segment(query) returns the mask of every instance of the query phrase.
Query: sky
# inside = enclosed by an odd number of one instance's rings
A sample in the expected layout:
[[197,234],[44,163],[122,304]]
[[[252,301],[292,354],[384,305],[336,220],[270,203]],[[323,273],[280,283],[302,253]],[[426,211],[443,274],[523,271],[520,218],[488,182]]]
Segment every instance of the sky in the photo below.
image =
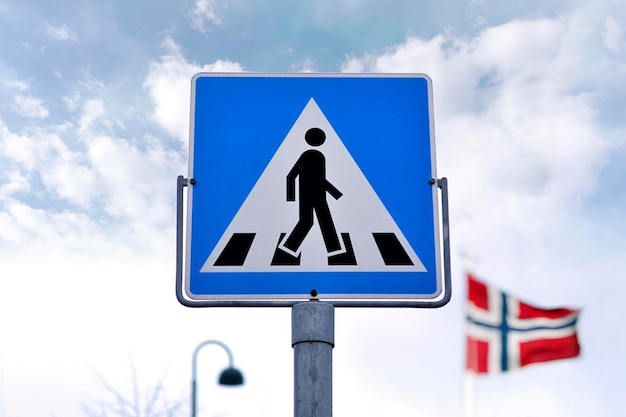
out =
[[[116,403],[112,391],[131,399],[136,385],[142,405],[159,385],[160,408],[178,404],[178,415],[188,415],[192,351],[203,340],[220,340],[229,346],[247,381],[241,388],[220,388],[215,381],[228,358],[218,346],[206,346],[199,356],[199,416],[287,416],[293,414],[293,357],[290,308],[226,308],[190,309],[179,304],[175,296],[175,231],[176,177],[188,173],[189,121],[191,76],[199,72],[411,72],[428,74],[432,80],[438,176],[449,178],[453,300],[441,309],[336,308],[333,359],[333,407],[335,416],[528,417],[616,417],[626,415],[626,338],[621,330],[626,312],[626,233],[624,179],[626,175],[626,1],[524,0],[513,2],[443,0],[426,4],[405,0],[319,0],[312,2],[274,0],[74,1],[0,1],[0,417],[66,417],[100,415],[98,407]],[[535,365],[503,375],[475,378],[469,390],[464,372],[465,272],[469,268],[485,281],[521,299],[540,306],[582,308],[578,331],[583,351],[579,358]]]

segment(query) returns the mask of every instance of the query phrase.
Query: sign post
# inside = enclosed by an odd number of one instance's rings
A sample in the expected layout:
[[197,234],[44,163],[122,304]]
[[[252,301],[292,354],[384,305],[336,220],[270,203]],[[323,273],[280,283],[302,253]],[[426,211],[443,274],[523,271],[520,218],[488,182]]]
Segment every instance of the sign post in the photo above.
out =
[[334,308],[331,304],[314,301],[295,304],[292,308],[292,344],[294,351],[294,417],[308,417],[312,416],[327,417],[332,416],[332,350],[334,346]]

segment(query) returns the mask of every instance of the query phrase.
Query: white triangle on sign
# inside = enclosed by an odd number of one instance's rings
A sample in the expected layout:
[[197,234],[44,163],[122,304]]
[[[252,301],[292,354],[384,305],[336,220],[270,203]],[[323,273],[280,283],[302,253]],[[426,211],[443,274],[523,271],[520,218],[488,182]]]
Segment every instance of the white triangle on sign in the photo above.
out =
[[[337,271],[388,272],[394,271],[425,272],[425,267],[341,140],[313,98],[311,98],[294,124],[202,267],[200,272],[333,272]],[[326,158],[326,179],[343,194],[337,201],[327,193],[327,200],[331,215],[338,234],[348,233],[354,250],[355,265],[329,265],[327,252],[317,220],[307,235],[298,251],[301,257],[299,265],[272,265],[272,260],[281,234],[289,235],[299,220],[298,194],[296,189],[296,201],[286,201],[286,177],[302,153],[313,148],[305,140],[305,132],[314,127],[322,129],[326,135],[325,143],[315,148]],[[214,265],[233,235],[238,233],[254,235],[251,245],[242,265]],[[410,259],[410,265],[389,265],[385,263],[372,233],[393,234]]]

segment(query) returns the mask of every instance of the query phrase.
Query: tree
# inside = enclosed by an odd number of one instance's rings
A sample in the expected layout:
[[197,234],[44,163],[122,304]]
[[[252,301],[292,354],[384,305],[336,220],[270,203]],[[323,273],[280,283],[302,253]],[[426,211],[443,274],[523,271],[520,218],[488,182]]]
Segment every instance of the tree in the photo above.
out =
[[96,371],[96,376],[106,395],[104,400],[82,402],[81,405],[87,417],[181,417],[186,415],[184,407],[187,401],[181,400],[171,401],[166,394],[163,378],[153,385],[141,389],[136,369],[131,359],[131,388],[126,390],[116,388],[100,373]]

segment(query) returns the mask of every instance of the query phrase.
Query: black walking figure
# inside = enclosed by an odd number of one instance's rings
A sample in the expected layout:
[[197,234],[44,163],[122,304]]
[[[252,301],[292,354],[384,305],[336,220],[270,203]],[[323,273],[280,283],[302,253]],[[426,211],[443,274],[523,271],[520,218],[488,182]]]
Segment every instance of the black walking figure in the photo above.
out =
[[[287,188],[286,197],[287,201],[296,201],[296,178],[298,178],[299,192],[299,218],[298,222],[281,247],[289,250],[292,254],[296,254],[314,223],[314,212],[317,217],[328,255],[334,255],[344,252],[329,210],[326,193],[330,194],[334,199],[339,199],[343,194],[326,179],[326,161],[324,155],[317,150],[311,149],[304,152],[287,175]],[[319,128],[311,128],[305,134],[305,141],[311,146],[316,147],[322,145],[326,139],[325,132]]]

